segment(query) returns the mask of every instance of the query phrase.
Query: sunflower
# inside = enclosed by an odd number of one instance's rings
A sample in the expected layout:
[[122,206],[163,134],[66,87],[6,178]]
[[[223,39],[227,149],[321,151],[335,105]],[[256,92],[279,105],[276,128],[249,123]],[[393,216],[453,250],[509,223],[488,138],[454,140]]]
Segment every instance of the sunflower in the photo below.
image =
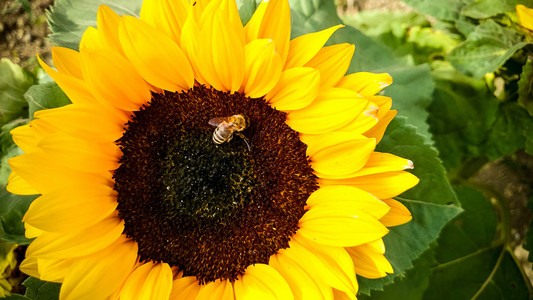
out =
[[[33,121],[12,131],[13,138],[24,154],[10,160],[9,191],[18,194],[40,194],[24,216],[27,237],[33,238],[20,269],[45,281],[61,282],[60,299],[331,299],[354,298],[358,290],[356,274],[370,278],[382,277],[394,270],[384,256],[383,237],[390,227],[410,221],[410,211],[391,198],[416,185],[418,178],[403,170],[414,168],[410,160],[373,150],[397,111],[391,110],[391,98],[374,95],[393,81],[388,74],[356,73],[345,76],[355,48],[351,44],[323,45],[340,26],[290,39],[290,13],[287,0],[263,1],[244,28],[233,0],[182,1],[148,0],[143,3],[140,18],[118,15],[105,5],[98,8],[97,29],[89,27],[81,39],[79,51],[58,47],[52,49],[55,70],[40,61],[41,65],[73,102],[63,107],[35,112]],[[245,123],[238,128],[235,119]]]

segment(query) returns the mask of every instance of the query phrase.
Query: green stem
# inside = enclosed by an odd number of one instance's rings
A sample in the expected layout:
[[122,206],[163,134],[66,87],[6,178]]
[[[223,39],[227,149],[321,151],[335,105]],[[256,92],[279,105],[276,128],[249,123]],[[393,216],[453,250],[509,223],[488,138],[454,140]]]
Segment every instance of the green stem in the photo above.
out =
[[486,165],[489,161],[487,157],[482,156],[469,159],[462,163],[461,167],[455,170],[451,170],[449,173],[449,178],[450,182],[454,185],[460,185],[465,183],[476,174],[478,173],[480,169]]

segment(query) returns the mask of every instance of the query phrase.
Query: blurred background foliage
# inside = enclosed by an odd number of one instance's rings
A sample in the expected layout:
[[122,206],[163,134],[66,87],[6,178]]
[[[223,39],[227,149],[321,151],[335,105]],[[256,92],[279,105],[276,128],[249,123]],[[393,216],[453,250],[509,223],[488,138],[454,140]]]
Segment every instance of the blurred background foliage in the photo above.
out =
[[[387,255],[396,273],[381,279],[360,279],[359,299],[532,299],[532,267],[533,231],[531,227],[533,203],[533,33],[519,25],[514,5],[522,4],[533,9],[533,0],[373,0],[290,0],[293,37],[342,23],[349,25],[330,38],[329,44],[345,42],[356,44],[356,52],[349,71],[388,72],[395,82],[382,93],[391,97],[399,115],[391,124],[377,149],[410,158],[415,164],[414,173],[422,180],[418,186],[398,197],[413,213],[413,222],[393,228],[386,238]],[[59,284],[43,282],[35,278],[27,278],[17,270],[27,244],[21,219],[34,197],[13,195],[4,190],[9,170],[7,159],[22,152],[11,141],[9,130],[29,121],[34,111],[65,105],[70,101],[37,65],[34,54],[38,51],[50,65],[49,43],[45,38],[49,29],[51,44],[76,49],[82,33],[88,25],[96,25],[96,8],[102,3],[110,5],[118,14],[138,14],[141,1],[18,0],[1,2],[0,10],[0,189],[0,296],[12,299],[57,299]],[[257,6],[256,0],[237,0],[245,24]],[[48,9],[49,27],[45,22],[44,9]]]

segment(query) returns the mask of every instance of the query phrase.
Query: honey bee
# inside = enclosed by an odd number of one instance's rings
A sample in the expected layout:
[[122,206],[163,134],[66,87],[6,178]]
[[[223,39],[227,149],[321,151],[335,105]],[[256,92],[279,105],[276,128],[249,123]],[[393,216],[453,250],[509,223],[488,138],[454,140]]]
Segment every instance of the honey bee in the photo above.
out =
[[[229,142],[232,138],[234,133],[237,133],[242,131],[246,128],[247,124],[245,117],[242,115],[239,114],[228,117],[219,117],[210,119],[208,123],[213,126],[217,126],[213,134],[213,140],[215,144],[221,144],[225,142]],[[245,138],[245,142],[247,143]]]

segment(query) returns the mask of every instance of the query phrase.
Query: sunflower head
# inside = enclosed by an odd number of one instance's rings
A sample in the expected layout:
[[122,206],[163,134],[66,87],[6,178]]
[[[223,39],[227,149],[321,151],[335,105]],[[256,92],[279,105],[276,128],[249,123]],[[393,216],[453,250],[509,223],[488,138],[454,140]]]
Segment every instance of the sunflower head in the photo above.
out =
[[391,99],[375,94],[392,82],[390,75],[363,72],[345,75],[355,50],[351,44],[323,45],[340,26],[290,39],[290,13],[287,0],[263,1],[245,27],[241,22],[236,5],[232,0],[190,1],[147,0],[142,4],[141,17],[119,16],[105,5],[98,10],[97,28],[88,27],[77,51],[60,47],[52,48],[55,70],[41,61],[42,66],[73,102],[64,107],[37,112],[33,121],[12,131],[14,140],[25,153],[10,160],[12,171],[7,189],[16,194],[40,194],[24,216],[27,237],[37,237],[29,247],[21,269],[28,274],[49,281],[62,282],[61,299],[89,299],[150,297],[156,299],[190,299],[206,297],[225,299],[265,298],[294,299],[355,297],[358,289],[356,274],[370,278],[382,277],[394,271],[384,255],[383,237],[390,227],[408,222],[411,217],[405,206],[391,198],[414,186],[419,179],[404,170],[413,168],[412,161],[374,150],[396,112],[391,109]]

